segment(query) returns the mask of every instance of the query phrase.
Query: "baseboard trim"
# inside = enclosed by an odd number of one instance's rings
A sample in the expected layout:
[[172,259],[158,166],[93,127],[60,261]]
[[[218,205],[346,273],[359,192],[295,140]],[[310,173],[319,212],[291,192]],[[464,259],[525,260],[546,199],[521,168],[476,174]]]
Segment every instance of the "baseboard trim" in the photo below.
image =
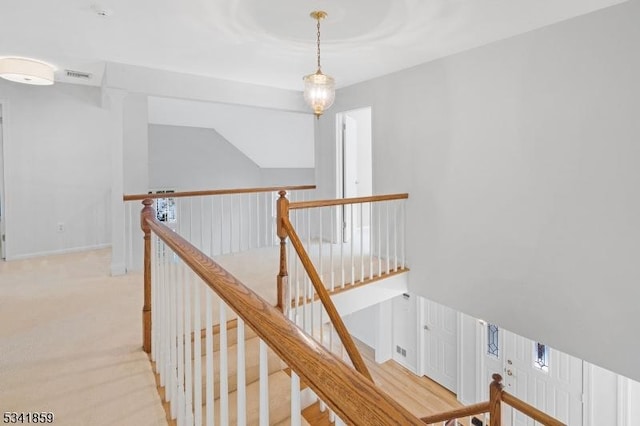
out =
[[86,251],[90,251],[112,247],[110,243],[106,243],[104,244],[100,244],[88,246],[70,248],[64,249],[39,252],[25,254],[21,254],[13,256],[7,256],[6,260],[9,261],[29,259],[39,257],[54,255],[68,254]]

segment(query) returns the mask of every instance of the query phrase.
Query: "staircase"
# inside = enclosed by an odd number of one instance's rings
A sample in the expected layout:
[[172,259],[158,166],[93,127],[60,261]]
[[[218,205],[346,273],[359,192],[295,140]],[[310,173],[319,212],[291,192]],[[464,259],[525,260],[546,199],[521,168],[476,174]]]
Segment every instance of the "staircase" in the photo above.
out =
[[[272,350],[268,349],[267,354],[269,393],[269,425],[283,426],[290,425],[291,403],[291,376],[286,367]],[[260,351],[260,338],[249,328],[245,327],[244,359],[245,365],[245,386],[246,402],[245,413],[247,425],[259,425]],[[238,361],[237,320],[233,319],[227,322],[227,371],[226,375],[228,424],[233,425],[238,424]],[[220,328],[215,325],[213,334],[214,392],[214,404],[213,408],[215,424],[224,424],[220,421],[221,409],[221,388],[220,361],[221,357],[220,348]],[[202,393],[203,397],[202,414],[203,424],[206,424],[206,369],[202,367]],[[207,361],[205,344],[202,344],[200,353],[201,365],[205,366]],[[332,423],[318,421],[310,423],[303,418],[302,425],[329,425]],[[195,356],[195,345],[192,337],[192,352]],[[202,330],[200,336],[204,339],[206,331]],[[175,420],[170,420],[170,424],[176,424]],[[167,411],[167,418],[170,419],[170,413]]]

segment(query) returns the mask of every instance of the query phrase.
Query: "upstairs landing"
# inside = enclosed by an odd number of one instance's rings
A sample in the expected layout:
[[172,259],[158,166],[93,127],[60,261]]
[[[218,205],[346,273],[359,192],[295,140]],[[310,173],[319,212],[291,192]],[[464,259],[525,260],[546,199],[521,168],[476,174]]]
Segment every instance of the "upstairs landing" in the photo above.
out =
[[[378,259],[365,256],[354,256],[354,274],[352,278],[348,271],[343,274],[339,263],[335,258],[332,266],[329,257],[329,253],[325,252],[323,256],[322,278],[331,295],[335,305],[341,315],[346,315],[400,295],[408,291],[408,269],[399,269],[381,276],[368,279],[369,267],[372,263],[377,268]],[[278,273],[279,257],[279,247],[269,247],[250,250],[238,253],[216,256],[212,258],[238,279],[275,306],[277,300],[276,278]],[[306,275],[301,266],[293,264],[289,260],[289,280],[292,285],[292,305],[295,305],[295,296],[298,295],[298,303],[304,303],[304,290],[299,283],[296,288],[296,276],[301,283]],[[311,255],[314,263],[319,264],[318,254],[312,251]],[[345,258],[346,270],[350,269],[351,259]],[[330,286],[332,272],[334,285],[332,291]],[[364,278],[360,272],[365,269]],[[377,275],[377,270],[372,274]]]

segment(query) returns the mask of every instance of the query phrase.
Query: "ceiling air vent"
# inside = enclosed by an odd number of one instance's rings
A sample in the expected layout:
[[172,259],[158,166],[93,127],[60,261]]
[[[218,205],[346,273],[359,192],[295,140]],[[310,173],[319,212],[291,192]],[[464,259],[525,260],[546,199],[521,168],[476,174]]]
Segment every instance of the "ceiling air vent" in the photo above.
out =
[[65,72],[66,76],[72,78],[82,79],[87,80],[91,79],[92,75],[92,74],[86,72],[70,70],[66,69]]

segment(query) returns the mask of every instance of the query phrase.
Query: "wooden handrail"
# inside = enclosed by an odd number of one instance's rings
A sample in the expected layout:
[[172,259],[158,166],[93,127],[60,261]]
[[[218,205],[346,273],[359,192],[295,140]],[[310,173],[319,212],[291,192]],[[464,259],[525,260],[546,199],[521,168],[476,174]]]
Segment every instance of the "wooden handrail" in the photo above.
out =
[[245,188],[231,189],[209,190],[186,191],[166,193],[148,194],[132,194],[123,196],[123,201],[138,201],[148,199],[169,198],[192,197],[200,196],[221,195],[269,192],[274,192],[284,190],[292,191],[295,190],[308,190],[315,189],[316,185],[300,185],[296,186],[287,186],[267,187]]
[[364,361],[332,301],[330,296],[319,276],[300,239],[287,216],[282,216],[281,223],[298,255],[298,256],[308,275],[312,284],[332,323],[356,370],[361,374],[372,382],[373,380]]
[[532,418],[536,421],[546,426],[566,426],[565,424],[536,408],[530,405],[516,397],[502,390],[501,400],[505,403],[516,409],[522,413]]
[[431,424],[464,417],[487,413],[490,411],[490,405],[489,401],[485,401],[485,402],[474,404],[445,412],[423,417],[421,419],[424,423]]
[[507,404],[545,426],[566,426],[565,424],[536,408],[514,396],[504,391],[501,383],[502,377],[498,374],[492,374],[493,381],[490,385],[490,397],[489,401],[471,405],[421,418],[422,421],[429,424],[481,414],[485,413],[489,413],[490,419],[490,426],[501,426],[501,402]]
[[390,425],[395,424],[425,426],[422,422],[384,392],[377,388],[375,384],[356,372],[317,342],[307,335],[278,310],[239,281],[215,262],[184,239],[153,217],[143,216],[143,227],[147,226],[179,256],[212,290],[216,292],[273,351],[343,420],[348,424],[363,425]]
[[404,199],[408,199],[409,195],[406,193],[401,193],[399,194],[377,195],[378,196],[358,197],[338,199],[318,200],[298,202],[292,202],[288,205],[290,210],[297,209],[311,208],[333,206],[351,204],[358,204],[370,202],[377,202]]

